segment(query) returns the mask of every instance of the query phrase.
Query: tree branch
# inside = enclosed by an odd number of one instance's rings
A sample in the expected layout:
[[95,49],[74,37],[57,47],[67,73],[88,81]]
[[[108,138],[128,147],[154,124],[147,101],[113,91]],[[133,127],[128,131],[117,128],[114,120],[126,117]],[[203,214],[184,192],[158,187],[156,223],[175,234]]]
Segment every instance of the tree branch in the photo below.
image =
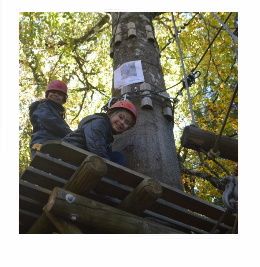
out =
[[212,185],[222,191],[224,191],[225,187],[225,183],[224,183],[223,179],[219,179],[212,175],[202,172],[194,170],[182,168],[180,172],[188,175],[192,175],[203,179],[210,182]]

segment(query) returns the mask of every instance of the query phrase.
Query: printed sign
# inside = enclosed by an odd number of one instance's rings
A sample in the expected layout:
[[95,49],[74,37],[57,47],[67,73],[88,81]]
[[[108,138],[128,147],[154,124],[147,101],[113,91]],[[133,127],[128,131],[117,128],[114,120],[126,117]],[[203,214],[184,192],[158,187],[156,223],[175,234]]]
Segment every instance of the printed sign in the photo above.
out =
[[144,82],[144,77],[141,62],[141,60],[137,60],[139,61],[133,61],[127,62],[123,64],[117,69],[114,72],[114,88],[116,89],[120,89],[121,87],[136,83],[143,82]]

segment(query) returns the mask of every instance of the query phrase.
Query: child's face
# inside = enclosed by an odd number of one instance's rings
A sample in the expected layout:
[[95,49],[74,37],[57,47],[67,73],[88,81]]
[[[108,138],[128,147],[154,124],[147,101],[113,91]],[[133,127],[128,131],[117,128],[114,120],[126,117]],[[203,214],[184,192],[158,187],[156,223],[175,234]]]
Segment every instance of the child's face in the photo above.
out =
[[133,123],[133,118],[131,114],[128,111],[122,110],[115,112],[110,116],[110,120],[114,134],[120,134],[124,132],[128,129],[130,128]]
[[60,104],[63,104],[64,102],[64,94],[62,92],[55,90],[51,91],[53,90],[49,91],[48,96],[47,98],[52,100]]

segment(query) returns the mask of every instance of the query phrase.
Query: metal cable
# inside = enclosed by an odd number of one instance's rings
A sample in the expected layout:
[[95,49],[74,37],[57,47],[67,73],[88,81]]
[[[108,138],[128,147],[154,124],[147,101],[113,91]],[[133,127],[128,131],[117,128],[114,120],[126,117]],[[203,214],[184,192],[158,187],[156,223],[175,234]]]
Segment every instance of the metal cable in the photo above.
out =
[[236,35],[235,37],[235,34],[231,32],[231,31],[221,19],[213,12],[211,12],[213,15],[222,25],[227,31],[231,36],[234,43],[234,48],[236,55],[237,60],[238,58],[238,51],[236,46],[238,42],[238,39]]
[[215,152],[215,154],[218,150],[218,144],[220,140],[220,138],[222,134],[228,118],[232,105],[232,103],[233,103],[237,93],[238,89],[238,85],[236,85],[236,87],[233,93],[232,99],[231,99],[228,110],[225,117],[224,121],[222,125],[222,127],[218,136],[216,140],[215,144],[213,148],[213,152]]
[[[194,71],[198,66],[203,59],[206,54],[210,48],[217,37],[223,28],[223,26],[221,26],[217,33],[210,43],[208,47],[199,61],[193,70]],[[226,23],[229,18],[232,14],[232,12],[230,12],[224,23]]]
[[182,52],[181,47],[180,49],[180,44],[178,36],[178,32],[175,21],[173,13],[172,14],[172,18],[174,26],[175,34],[175,36],[179,52],[180,56],[181,66],[182,64],[182,69],[184,77],[185,86],[187,91],[188,100],[189,104],[189,107],[192,119],[192,124],[195,125],[196,125],[195,119],[194,117],[194,113],[193,111],[191,99],[189,89],[187,78],[183,61]]

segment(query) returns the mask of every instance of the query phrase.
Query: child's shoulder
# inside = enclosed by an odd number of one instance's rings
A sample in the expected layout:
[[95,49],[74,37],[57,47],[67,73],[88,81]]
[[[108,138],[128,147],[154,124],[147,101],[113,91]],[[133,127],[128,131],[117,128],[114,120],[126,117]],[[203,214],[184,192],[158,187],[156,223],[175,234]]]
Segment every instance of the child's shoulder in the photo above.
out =
[[106,121],[110,119],[108,118],[107,114],[103,113],[94,113],[96,114],[89,115],[83,118],[80,123],[79,125],[81,126],[94,120],[99,120]]
[[46,102],[45,99],[40,99],[42,100],[38,100],[34,102],[29,106],[29,111],[31,115],[35,110],[36,110],[40,103],[41,104]]

